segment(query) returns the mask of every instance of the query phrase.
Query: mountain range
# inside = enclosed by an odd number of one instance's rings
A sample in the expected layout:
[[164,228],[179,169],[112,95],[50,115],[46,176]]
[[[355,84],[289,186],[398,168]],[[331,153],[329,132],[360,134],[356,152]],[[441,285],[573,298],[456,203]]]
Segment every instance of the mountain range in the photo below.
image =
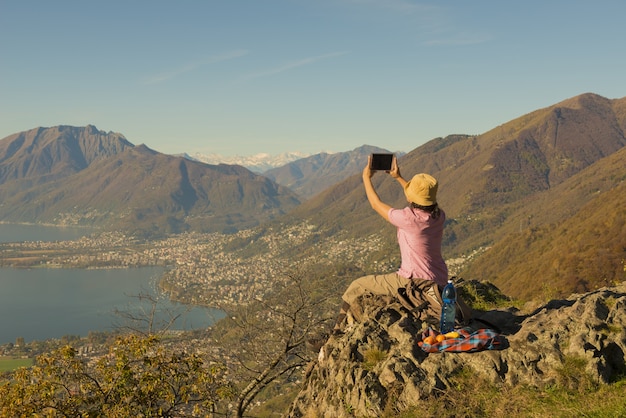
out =
[[77,225],[130,230],[143,235],[150,235],[189,230],[229,232],[252,227],[286,212],[298,205],[300,201],[292,191],[240,166],[212,165],[159,153],[143,145],[135,146],[119,134],[99,131],[94,126],[80,127],[58,126],[51,128],[38,128],[12,135],[0,141],[0,220],[6,222],[20,222]]
[[[444,239],[444,256],[449,260],[462,259],[457,273],[469,279],[488,280],[500,287],[505,294],[522,298],[543,293],[553,296],[567,295],[573,291],[585,291],[625,279],[626,241],[626,196],[623,192],[626,171],[624,167],[626,136],[626,98],[610,99],[587,93],[530,113],[503,124],[481,135],[455,135],[434,139],[398,159],[401,172],[406,179],[419,172],[428,172],[440,181],[438,200],[448,218]],[[295,220],[304,219],[322,227],[326,234],[366,237],[375,232],[388,244],[388,253],[376,255],[383,261],[396,256],[395,231],[371,210],[366,200],[360,177],[355,175],[304,202],[287,215]],[[383,174],[376,174],[373,180],[382,199],[397,208],[407,203],[397,183]]]
[[300,152],[285,152],[277,155],[273,155],[266,153],[261,153],[249,156],[243,156],[239,155],[231,156],[225,156],[214,153],[204,154],[200,153],[196,153],[191,156],[187,154],[183,155],[187,158],[214,165],[218,164],[239,165],[243,166],[255,173],[261,174],[271,169],[284,166],[294,161],[308,157],[310,155]]
[[275,157],[259,154],[248,160],[236,160],[241,163],[270,167],[280,161],[286,162],[284,166],[262,176],[238,164],[226,164],[216,155],[203,158],[217,163],[210,164],[185,155],[177,156],[162,154],[143,145],[135,146],[119,133],[99,131],[96,127],[57,126],[50,128],[39,128],[15,134],[0,140],[0,221],[90,226],[111,229],[129,229],[137,234],[149,236],[193,230],[208,232],[231,232],[252,227],[288,212],[309,196],[360,170],[369,152],[384,152],[381,148],[364,146],[351,151],[332,154],[324,153],[292,161],[299,153],[288,153]]
[[[350,151],[330,154],[326,153],[321,153],[297,160],[276,168],[270,169],[262,174],[280,184],[289,188],[305,199],[310,198],[351,176],[362,171],[371,153],[390,153],[390,150],[368,145],[364,145]],[[396,156],[404,154],[397,151]]]
[[[350,151],[330,153],[324,152],[312,155],[307,155],[297,152],[282,153],[274,156],[264,153],[246,157],[244,156],[225,157],[218,154],[196,154],[192,157],[187,155],[184,157],[211,164],[231,164],[243,166],[254,172],[263,175],[295,192],[304,199],[308,199],[339,182],[352,175],[361,172],[368,157],[371,153],[391,153],[387,149],[368,145],[364,145]],[[405,152],[395,152],[396,156],[401,156]]]
[[[541,292],[560,295],[591,290],[605,284],[625,279],[626,241],[626,206],[624,157],[626,141],[626,98],[610,99],[587,92],[512,120],[479,135],[453,135],[434,139],[399,157],[400,171],[406,179],[419,172],[432,173],[440,182],[438,199],[447,216],[443,253],[454,271],[469,279],[490,280],[511,296],[525,298]],[[120,134],[100,132],[94,126],[80,127],[57,126],[21,132],[0,140],[0,221],[90,225],[105,228],[124,228],[151,234],[191,230],[229,232],[275,222],[283,224],[307,222],[317,226],[315,241],[329,237],[369,237],[376,234],[385,246],[385,250],[369,256],[388,264],[398,263],[394,229],[371,210],[364,193],[360,173],[366,155],[383,149],[366,145],[345,153],[312,155],[296,160],[258,175],[239,165],[215,165],[155,152],[144,145],[134,146]],[[384,173],[376,173],[373,180],[382,199],[397,208],[406,205],[402,190]],[[295,252],[314,247],[314,241],[304,241]]]

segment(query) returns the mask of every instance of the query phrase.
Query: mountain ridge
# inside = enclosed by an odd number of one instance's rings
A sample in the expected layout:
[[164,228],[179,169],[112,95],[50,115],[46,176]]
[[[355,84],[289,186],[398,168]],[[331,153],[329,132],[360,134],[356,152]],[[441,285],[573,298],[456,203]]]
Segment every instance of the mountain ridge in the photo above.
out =
[[[440,200],[447,213],[453,217],[482,210],[486,194],[492,193],[491,199],[495,197],[494,206],[501,205],[555,185],[560,181],[560,175],[554,175],[554,179],[549,183],[545,174],[546,166],[538,155],[534,159],[519,152],[529,134],[538,131],[537,127],[530,129],[528,124],[539,115],[549,114],[557,105],[530,113],[491,130],[481,135],[453,135],[443,138],[436,138],[402,156],[399,160],[401,172],[408,178],[412,173],[423,172],[431,173],[437,177],[441,186],[439,192]],[[552,157],[555,161],[562,157],[569,160],[568,173],[572,173],[571,166],[581,168],[589,165],[587,149],[600,149],[607,147],[608,151],[592,153],[594,162],[626,145],[625,133],[621,129],[608,133],[604,132],[590,138],[586,136],[579,140],[560,156]],[[380,194],[389,200],[402,204],[404,199],[401,193],[390,179],[375,175],[374,180],[380,183]],[[332,203],[331,196],[342,197],[329,189],[325,195],[304,203],[298,211],[313,214]],[[350,188],[354,189],[349,199],[363,201],[365,196],[357,185],[361,181],[357,175],[344,180],[347,185],[337,184],[338,189]],[[530,176],[520,189],[516,189],[512,180],[513,174]],[[511,156],[518,160],[526,157],[533,162],[538,162],[536,166],[520,161],[510,161]],[[612,101],[617,108],[626,106],[626,98]],[[597,147],[596,141],[598,137],[609,142],[602,147]],[[561,103],[580,103],[575,97]],[[578,161],[572,161],[577,155],[569,156],[568,153],[580,153]],[[499,132],[509,132],[509,136],[505,138]],[[538,177],[544,179],[537,184],[533,181]],[[468,171],[472,176],[468,182]],[[626,114],[622,114],[622,119],[626,119]],[[507,142],[513,144],[506,147]]]
[[[444,238],[444,256],[464,258],[466,263],[458,268],[461,277],[476,283],[494,282],[529,312],[521,317],[517,309],[487,312],[495,317],[511,319],[514,323],[493,321],[509,336],[514,349],[468,355],[426,354],[418,348],[416,337],[423,328],[396,303],[364,296],[363,317],[340,338],[331,338],[323,347],[321,357],[306,371],[305,380],[288,416],[309,416],[334,410],[337,416],[378,415],[388,407],[395,412],[413,407],[424,408],[423,400],[441,401],[442,388],[455,388],[469,372],[468,387],[483,380],[552,391],[574,359],[576,377],[565,383],[577,385],[580,377],[592,371],[593,381],[605,383],[624,374],[624,310],[626,269],[626,171],[623,164],[625,156],[626,98],[608,99],[592,94],[583,94],[522,116],[480,135],[453,135],[434,139],[400,157],[400,169],[407,179],[415,172],[430,172],[440,180],[439,201],[449,217]],[[92,159],[87,168],[78,171],[82,157],[68,151],[84,153],[79,143],[64,149],[62,140],[47,148],[34,146],[30,160],[14,158],[22,145],[0,139],[0,173],[17,177],[0,185],[0,220],[7,213],[16,218],[30,214],[40,219],[77,215],[68,211],[68,196],[100,224],[131,229],[141,225],[151,231],[175,232],[217,224],[227,232],[234,228],[260,226],[251,240],[248,235],[228,245],[279,251],[261,241],[263,228],[277,227],[278,234],[291,234],[290,224],[306,224],[307,233],[288,246],[290,266],[297,265],[297,253],[305,248],[320,259],[328,256],[325,237],[350,247],[341,237],[358,236],[365,245],[371,237],[385,241],[386,249],[360,253],[355,275],[372,265],[388,267],[398,260],[394,229],[370,209],[358,174],[353,174],[301,203],[292,192],[263,176],[258,176],[241,166],[209,165],[159,153],[143,145],[112,149],[109,156]],[[402,192],[390,177],[378,172],[373,179],[383,200],[397,207],[407,204]],[[351,275],[351,271],[330,275],[318,288],[323,293]],[[56,170],[33,169],[61,156],[72,162]],[[332,261],[338,270],[345,268],[340,261]],[[243,251],[239,262],[248,262]],[[249,218],[258,211],[262,218]]]
[[[322,153],[299,159],[279,167],[267,171],[262,174],[280,184],[286,186],[305,199],[310,198],[350,176],[361,172],[367,161],[368,156],[372,153],[392,153],[389,150],[371,145],[363,145],[352,150],[330,154]],[[402,156],[402,152],[396,152],[396,156]]]
[[[462,258],[466,266],[487,253],[483,250],[511,237],[530,222],[533,228],[561,222],[581,210],[585,202],[575,190],[579,184],[605,184],[607,194],[617,187],[624,171],[617,158],[609,158],[626,146],[624,131],[626,124],[626,98],[608,99],[592,94],[583,94],[522,116],[480,135],[455,135],[434,139],[399,158],[400,171],[408,179],[416,172],[427,172],[439,179],[438,199],[448,218],[444,235],[444,256],[448,259]],[[288,214],[294,223],[303,218],[320,227],[320,234],[355,237],[367,237],[374,231],[382,238],[386,249],[384,253],[375,255],[381,260],[398,259],[394,229],[377,216],[368,205],[359,175],[354,175],[300,205]],[[376,173],[373,179],[381,199],[396,208],[407,205],[402,191],[390,177]],[[512,289],[505,285],[502,289],[515,298],[528,295],[520,286],[533,281],[530,272],[520,260],[509,267],[524,273],[517,276],[521,284]],[[471,278],[491,280],[498,286],[504,285],[502,273],[492,276],[494,269],[465,271],[461,264],[458,274],[472,274]],[[593,260],[588,261],[610,281],[619,280],[621,272],[616,270],[614,264],[604,266]],[[560,280],[553,291],[557,295],[576,290],[578,279],[567,283]],[[626,198],[615,192],[617,202],[626,208]],[[603,200],[598,200],[596,211],[602,212]],[[601,168],[606,164],[612,167],[605,174]],[[622,210],[618,215],[622,220],[626,215]],[[626,258],[622,251],[614,257]],[[551,212],[562,214],[561,218],[553,216]],[[611,234],[608,225],[603,233]],[[559,191],[560,196],[549,191]]]
[[[78,137],[65,138],[71,128],[58,127],[50,131],[40,128],[0,140],[0,199],[0,220],[93,225],[110,228],[144,229],[152,233],[174,233],[187,230],[229,232],[273,223],[278,226],[306,222],[315,226],[316,234],[292,251],[306,250],[327,237],[368,237],[374,234],[382,241],[382,249],[369,257],[386,266],[397,262],[395,231],[369,208],[363,190],[360,174],[353,174],[302,202],[293,192],[266,177],[257,175],[241,166],[212,165],[157,153],[144,145],[135,147],[119,134],[105,133],[89,126],[78,131]],[[549,242],[548,230],[553,229],[564,235],[576,229],[565,224],[573,215],[584,219],[587,212],[617,211],[617,217],[611,218],[616,231],[621,231],[625,204],[620,184],[623,180],[623,150],[626,143],[626,98],[608,99],[588,92],[521,116],[479,135],[451,135],[429,141],[399,158],[401,172],[407,178],[418,172],[429,172],[439,179],[439,203],[448,215],[443,248],[446,259],[463,260],[454,266],[455,272],[493,281],[514,297],[526,297],[530,289],[537,293],[537,283],[523,288],[525,283],[532,283],[532,272],[521,259],[501,255],[533,245],[530,239]],[[568,279],[547,275],[555,285],[554,294],[583,290],[620,278],[619,261],[626,258],[618,240],[611,240],[610,254],[588,261],[597,277],[591,278],[569,274]],[[372,178],[382,199],[397,208],[407,204],[402,191],[390,177],[379,173]],[[565,255],[545,252],[536,254],[538,265],[560,264],[553,258]],[[594,224],[601,238],[611,236],[611,225]],[[94,139],[92,147],[85,147],[80,135]],[[50,146],[43,139],[46,134],[57,135]],[[499,272],[480,263],[480,258],[493,266],[500,266]],[[517,247],[505,246],[505,241],[518,242]],[[117,146],[108,146],[102,142],[105,137]],[[606,194],[597,199],[591,199],[599,191]],[[577,236],[593,236],[581,230]],[[507,276],[516,276],[516,286]],[[80,170],[90,160],[89,168]],[[111,154],[99,159],[100,153]],[[523,242],[520,233],[528,235]],[[337,157],[346,158],[350,152]]]
[[192,156],[187,154],[183,154],[184,157],[195,160],[214,165],[222,164],[235,165],[240,165],[245,167],[254,173],[261,174],[269,170],[286,165],[292,162],[300,159],[309,157],[309,154],[295,151],[281,153],[276,155],[272,155],[268,153],[261,153],[245,156],[241,155],[229,156],[225,156],[214,153],[205,154],[201,153],[196,153]]
[[289,190],[240,166],[219,165],[215,166],[159,153],[144,145],[134,146],[121,135],[102,132],[90,125],[84,128],[68,127],[38,128],[0,140],[0,220],[12,222],[38,222],[127,229],[143,234],[160,234],[187,230],[232,232],[242,228],[249,228],[274,217],[299,204],[298,198]]
[[24,179],[38,177],[43,181],[61,177],[77,172],[87,167],[90,163],[99,158],[116,154],[133,145],[121,134],[100,132],[92,125],[82,128],[61,125],[53,128],[37,128],[27,131],[14,134],[0,141],[0,185],[12,179]]

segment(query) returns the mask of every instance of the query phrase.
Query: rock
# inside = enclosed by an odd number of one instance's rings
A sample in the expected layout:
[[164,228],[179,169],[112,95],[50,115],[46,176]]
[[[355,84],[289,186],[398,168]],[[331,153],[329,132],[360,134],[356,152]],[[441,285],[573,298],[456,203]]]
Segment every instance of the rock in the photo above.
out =
[[[421,332],[427,325],[418,321],[397,302],[368,296],[361,299],[360,321],[351,324],[344,335],[330,338],[321,349],[319,360],[311,366],[303,387],[291,406],[287,417],[320,417],[379,416],[385,411],[394,410],[400,412],[416,405],[416,400],[425,399],[451,387],[451,376],[467,368],[489,381],[504,385],[529,385],[539,388],[556,383],[565,384],[562,371],[572,362],[583,367],[585,372],[599,384],[606,384],[615,376],[625,373],[626,331],[626,282],[616,287],[599,289],[585,294],[574,295],[564,300],[554,300],[524,316],[513,310],[490,311],[480,315],[498,328],[510,343],[505,350],[468,353],[426,353],[417,344],[421,337]],[[470,325],[476,329],[485,325],[475,322]]]

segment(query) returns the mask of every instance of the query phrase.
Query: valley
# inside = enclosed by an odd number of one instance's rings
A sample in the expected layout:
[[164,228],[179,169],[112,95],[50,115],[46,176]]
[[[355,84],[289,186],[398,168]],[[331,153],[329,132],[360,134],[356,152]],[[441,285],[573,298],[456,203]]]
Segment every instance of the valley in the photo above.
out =
[[[302,158],[258,176],[242,166],[212,165],[159,153],[143,145],[134,146],[121,135],[99,131],[93,126],[82,127],[58,126],[17,133],[0,141],[0,218],[3,222],[89,226],[103,232],[97,237],[49,248],[49,244],[1,252],[3,265],[70,266],[88,268],[160,265],[169,267],[161,285],[176,299],[199,304],[237,303],[266,295],[277,275],[315,263],[321,275],[343,268],[354,269],[348,276],[394,270],[398,262],[393,228],[381,221],[366,202],[359,173],[369,153],[381,149],[366,145],[348,152]],[[624,239],[624,157],[626,150],[626,98],[608,99],[588,92],[519,117],[480,135],[453,135],[432,140],[398,157],[403,175],[428,172],[440,181],[438,199],[447,216],[443,247],[444,256],[450,259],[451,274],[494,283],[510,296],[523,299],[545,297],[547,281],[552,298],[590,290],[600,285],[623,281]],[[401,189],[387,177],[378,173],[374,179],[382,200],[397,208],[407,204]],[[582,222],[587,213],[607,213],[604,217]]]
[[369,254],[380,252],[383,240],[375,237],[366,240],[330,238],[322,241],[314,248],[310,248],[294,256],[293,250],[319,233],[316,227],[306,222],[285,228],[253,229],[241,231],[235,234],[205,233],[188,233],[173,235],[160,240],[142,241],[120,232],[103,232],[73,241],[47,242],[25,242],[0,244],[0,266],[19,268],[131,268],[147,266],[165,266],[166,271],[160,282],[161,288],[167,292],[174,301],[220,308],[245,304],[261,299],[271,291],[276,283],[294,271],[302,271],[315,268],[319,274],[325,266],[330,272],[333,266],[340,264],[351,264],[357,271],[392,270],[396,267],[391,260],[387,263],[369,261]]
[[[233,382],[242,387],[260,381],[263,398],[270,405],[279,394],[291,392],[312,375],[310,366],[321,352],[307,348],[307,339],[325,329],[335,317],[341,294],[351,280],[364,275],[394,271],[400,263],[394,228],[380,219],[367,203],[359,173],[370,148],[364,147],[319,161],[320,156],[311,156],[260,176],[241,166],[212,165],[157,153],[143,145],[133,146],[120,135],[103,133],[91,126],[83,128],[61,126],[18,133],[0,141],[0,220],[9,223],[85,225],[99,232],[75,240],[0,243],[0,266],[15,268],[130,269],[148,266],[164,268],[159,286],[173,301],[225,310],[226,316],[212,327],[166,338],[163,343],[202,353],[227,365]],[[522,116],[479,135],[453,135],[432,140],[399,157],[399,165],[406,178],[421,172],[431,173],[440,183],[437,199],[447,216],[442,249],[451,274],[502,292],[512,313],[522,301],[524,311],[558,310],[574,305],[584,292],[596,293],[591,324],[606,320],[597,316],[610,308],[623,315],[622,290],[613,290],[610,298],[597,294],[625,280],[626,218],[625,208],[626,98],[611,100],[592,94],[584,94]],[[395,325],[386,327],[381,320],[401,317],[387,309],[374,314],[376,327],[352,342],[340,337],[336,343],[357,349],[346,358],[360,358],[370,347],[367,338],[390,334]],[[390,177],[379,172],[373,180],[382,200],[394,207],[406,206],[406,197]],[[519,350],[512,349],[509,364],[535,364],[525,348],[538,339],[520,334]],[[594,343],[609,335],[623,339],[623,322],[620,318],[593,337]],[[16,344],[4,353],[12,356],[35,354]],[[623,351],[621,347],[612,361],[623,376]],[[349,377],[360,367],[343,360]],[[415,330],[400,336],[398,341],[413,341]],[[99,355],[87,338],[88,357]],[[580,356],[589,356],[588,344],[581,344]],[[546,349],[542,346],[537,355],[545,358]],[[548,340],[551,351],[559,346]],[[392,340],[382,347],[395,347]],[[591,329],[583,323],[584,335]]]

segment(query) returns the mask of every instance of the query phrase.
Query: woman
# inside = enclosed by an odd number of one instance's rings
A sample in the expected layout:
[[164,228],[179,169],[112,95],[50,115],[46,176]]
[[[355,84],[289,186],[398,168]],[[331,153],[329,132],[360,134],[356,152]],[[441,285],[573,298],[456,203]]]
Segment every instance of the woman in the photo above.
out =
[[428,174],[417,174],[408,182],[401,176],[395,155],[389,173],[402,186],[409,205],[402,209],[396,209],[381,201],[373,186],[371,179],[375,172],[370,167],[371,155],[362,175],[367,198],[372,208],[381,216],[397,228],[397,236],[401,257],[401,265],[397,272],[383,275],[368,275],[353,281],[342,296],[343,303],[333,333],[339,335],[351,305],[366,292],[377,295],[388,295],[396,297],[400,288],[404,288],[414,278],[432,280],[442,287],[446,285],[448,278],[448,269],[441,253],[441,247],[445,216],[444,211],[438,207],[436,196],[438,187],[437,180]]

